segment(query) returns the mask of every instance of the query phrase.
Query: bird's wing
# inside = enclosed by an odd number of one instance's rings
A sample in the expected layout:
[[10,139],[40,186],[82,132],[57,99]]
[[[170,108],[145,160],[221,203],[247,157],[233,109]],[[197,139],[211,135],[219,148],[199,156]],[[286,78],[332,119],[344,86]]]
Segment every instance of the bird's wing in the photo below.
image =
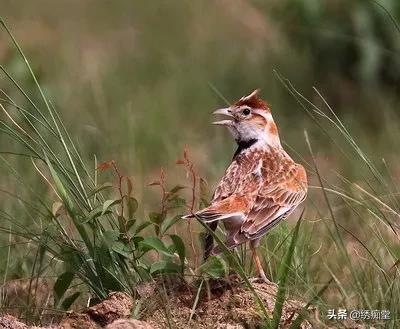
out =
[[278,170],[268,170],[268,163],[264,163],[262,170],[262,175],[263,183],[259,190],[253,206],[241,228],[241,232],[249,239],[255,239],[263,235],[280,221],[286,217],[305,199],[307,191],[307,177],[304,167],[291,161],[282,161],[279,166]]
[[210,206],[195,213],[198,217],[206,222],[211,222],[216,220],[220,220],[235,216],[243,217],[249,212],[254,201],[259,187],[260,178],[256,171],[261,169],[260,154],[245,154],[237,157],[235,159],[228,168],[224,176],[215,191]]
[[214,192],[211,203],[219,202],[233,195],[241,195],[245,194],[252,189],[259,189],[255,187],[258,183],[258,177],[254,175],[261,166],[262,154],[258,152],[251,153],[247,153],[241,154],[236,157],[235,158],[227,169],[224,175]]
[[196,212],[195,217],[197,217],[203,221],[208,223],[234,217],[244,218],[244,214],[247,213],[252,203],[246,196],[238,195],[232,195],[224,199],[213,203],[208,207]]

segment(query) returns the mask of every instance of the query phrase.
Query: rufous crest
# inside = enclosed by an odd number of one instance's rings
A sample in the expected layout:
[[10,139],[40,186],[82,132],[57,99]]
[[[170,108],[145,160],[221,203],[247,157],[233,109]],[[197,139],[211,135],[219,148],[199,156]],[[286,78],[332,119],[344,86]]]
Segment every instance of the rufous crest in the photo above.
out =
[[254,109],[263,109],[270,112],[271,110],[269,106],[266,101],[262,100],[259,96],[260,92],[260,89],[255,89],[254,91],[247,96],[242,97],[239,101],[237,101],[234,105],[239,107],[245,105],[250,107]]

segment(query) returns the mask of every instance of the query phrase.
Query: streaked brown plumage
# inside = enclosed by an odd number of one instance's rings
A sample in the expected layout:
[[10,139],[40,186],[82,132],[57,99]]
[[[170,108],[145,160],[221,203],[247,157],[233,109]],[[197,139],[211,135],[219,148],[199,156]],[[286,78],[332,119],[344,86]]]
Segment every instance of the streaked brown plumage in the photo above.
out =
[[[227,126],[238,144],[238,148],[230,165],[215,191],[210,206],[197,212],[196,217],[207,223],[214,229],[219,221],[223,222],[227,235],[226,245],[230,248],[249,241],[252,249],[255,263],[261,277],[267,280],[255,249],[261,237],[287,216],[305,199],[307,191],[307,178],[305,170],[300,164],[296,164],[281,146],[277,128],[273,120],[270,109],[266,102],[260,99],[257,90],[247,96],[242,98],[229,108],[217,110],[213,113],[227,115],[230,119],[217,122],[214,124]],[[215,255],[221,251],[216,247],[209,251]],[[193,213],[183,218],[193,218]]]

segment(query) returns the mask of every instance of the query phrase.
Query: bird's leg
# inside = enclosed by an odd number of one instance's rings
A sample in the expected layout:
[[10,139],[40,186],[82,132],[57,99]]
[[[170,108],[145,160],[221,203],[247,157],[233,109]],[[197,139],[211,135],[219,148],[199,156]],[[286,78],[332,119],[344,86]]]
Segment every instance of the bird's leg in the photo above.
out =
[[259,243],[259,240],[255,241],[256,240],[252,240],[251,242],[250,240],[250,248],[252,252],[253,261],[254,261],[258,274],[262,281],[268,284],[271,284],[271,282],[266,276],[262,266],[261,261],[256,249]]
[[[205,237],[204,244],[204,261],[208,259],[209,257],[210,256],[214,254],[213,252],[215,248],[214,245],[214,241],[213,237],[210,233]],[[209,224],[207,224],[211,230],[215,232],[216,228],[217,230],[218,222],[216,221]]]
[[254,262],[259,276],[264,282],[268,283],[270,282],[267,278],[263,269],[261,263],[259,256],[257,253],[256,248],[252,247],[251,247],[253,259]]

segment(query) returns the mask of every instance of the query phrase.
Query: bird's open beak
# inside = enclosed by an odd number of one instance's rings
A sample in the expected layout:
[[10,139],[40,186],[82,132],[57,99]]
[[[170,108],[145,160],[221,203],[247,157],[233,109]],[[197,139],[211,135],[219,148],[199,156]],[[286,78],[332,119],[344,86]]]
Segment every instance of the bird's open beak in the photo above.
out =
[[[227,108],[222,108],[217,110],[212,113],[215,115],[223,115],[228,117],[233,118],[233,116],[231,112],[231,108],[229,107]],[[231,120],[220,120],[222,121],[217,121],[212,123],[212,124],[217,125],[227,126],[231,126],[233,125],[233,121]]]

